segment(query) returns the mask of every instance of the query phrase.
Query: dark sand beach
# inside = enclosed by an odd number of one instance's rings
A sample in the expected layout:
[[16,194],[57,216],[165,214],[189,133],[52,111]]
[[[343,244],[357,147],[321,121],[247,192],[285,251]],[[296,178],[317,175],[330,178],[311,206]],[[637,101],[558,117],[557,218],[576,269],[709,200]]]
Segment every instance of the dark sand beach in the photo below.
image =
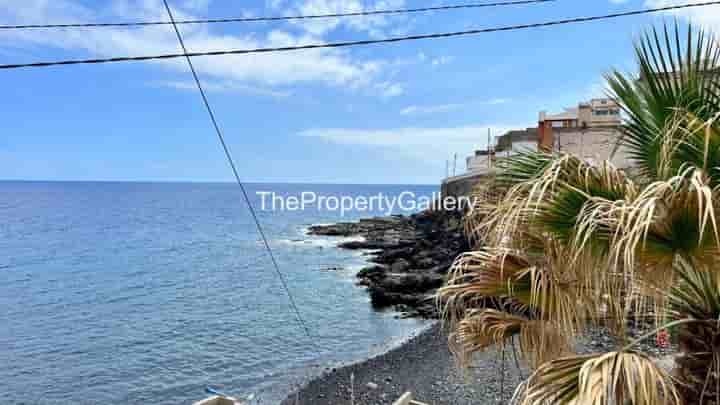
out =
[[[506,403],[519,383],[520,375],[514,361],[512,352],[509,348],[505,354],[504,396],[501,402],[500,392],[502,363],[501,354],[495,351],[490,351],[478,355],[472,367],[464,373],[458,369],[448,348],[446,336],[437,323],[402,345],[386,353],[362,362],[335,369],[311,381],[298,391],[290,395],[283,401],[281,405],[330,405],[351,404],[351,394],[354,390],[354,404],[359,405],[389,405],[407,391],[411,391],[416,400],[429,404],[483,404]],[[351,375],[354,375],[354,382],[351,390]],[[527,371],[522,371],[523,376],[527,376]]]
[[[530,374],[524,366],[518,367],[511,347],[505,348],[503,368],[503,353],[496,349],[476,354],[471,366],[465,372],[458,368],[449,350],[445,332],[436,323],[403,344],[383,354],[362,362],[331,370],[308,383],[285,399],[281,405],[334,405],[351,404],[351,391],[354,391],[354,405],[389,405],[407,391],[412,391],[415,400],[434,405],[455,404],[506,404],[512,397],[516,388]],[[605,328],[593,328],[577,341],[575,349],[578,353],[604,352],[624,345],[609,334]],[[675,346],[664,349],[657,348],[652,338],[637,346],[638,350],[647,354],[658,361],[661,366],[669,371],[673,366],[673,356],[677,350]],[[644,328],[633,328],[629,335],[636,337],[648,330]],[[354,389],[351,390],[351,375],[354,375]]]

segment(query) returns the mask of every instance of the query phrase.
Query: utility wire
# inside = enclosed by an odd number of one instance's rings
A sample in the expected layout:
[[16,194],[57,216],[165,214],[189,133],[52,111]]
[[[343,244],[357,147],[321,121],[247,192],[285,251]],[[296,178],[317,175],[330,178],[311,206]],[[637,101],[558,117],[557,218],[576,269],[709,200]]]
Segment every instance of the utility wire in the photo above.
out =
[[228,146],[207,97],[191,59],[187,52],[185,44],[181,34],[178,28],[174,23],[174,18],[171,10],[166,0],[162,0],[164,4],[193,77],[201,96],[205,107],[233,173],[236,181],[239,186],[263,243],[289,300],[290,305],[295,313],[298,322],[309,339],[311,344],[315,343],[295,301],[284,276],[280,269],[276,259],[273,253],[255,210],[252,204],[247,191],[240,177]]
[[720,5],[720,1],[710,1],[708,2],[663,7],[587,17],[580,17],[536,23],[451,32],[417,35],[374,40],[365,40],[281,47],[195,52],[146,56],[136,56],[90,59],[83,59],[15,64],[6,64],[0,65],[0,69],[10,69],[53,66],[62,65],[92,64],[134,61],[159,60],[184,57],[254,54],[325,48],[335,48],[397,42],[465,36],[487,33],[519,30],[611,19],[620,17],[640,15],[672,10],[702,7],[716,5]]
[[[289,20],[318,19],[330,18],[400,14],[467,9],[522,5],[540,3],[554,2],[558,0],[516,0],[512,1],[485,3],[474,3],[417,8],[361,11],[355,12],[322,14],[308,15],[284,16],[256,17],[240,17],[175,21],[176,25],[187,24],[202,24],[244,22],[280,21]],[[173,22],[163,21],[112,23],[84,23],[50,24],[0,25],[0,29],[8,30],[21,29],[44,29],[67,28],[88,28],[111,27],[151,26],[162,25],[169,25]]]

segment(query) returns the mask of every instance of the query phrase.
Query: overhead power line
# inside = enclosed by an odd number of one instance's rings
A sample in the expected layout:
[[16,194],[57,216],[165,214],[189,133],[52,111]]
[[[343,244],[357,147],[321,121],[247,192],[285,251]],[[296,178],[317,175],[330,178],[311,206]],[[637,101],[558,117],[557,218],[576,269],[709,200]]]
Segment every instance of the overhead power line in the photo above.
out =
[[[515,0],[509,1],[486,3],[473,3],[416,8],[360,11],[356,12],[287,16],[253,17],[239,17],[208,19],[178,20],[174,24],[201,24],[247,22],[263,22],[292,20],[315,19],[382,15],[416,13],[436,11],[445,11],[463,9],[483,8],[507,6],[513,6],[540,3],[554,2],[558,0]],[[0,29],[6,30],[25,29],[83,28],[118,27],[172,25],[169,21],[142,21],[138,22],[108,23],[78,23],[54,24],[0,25]]]
[[170,59],[184,57],[255,54],[326,48],[335,48],[397,42],[465,36],[496,32],[512,31],[577,23],[605,20],[622,17],[640,15],[666,11],[720,5],[720,0],[707,2],[654,8],[586,17],[580,17],[536,23],[451,32],[406,36],[374,40],[365,40],[281,47],[194,52],[144,56],[132,56],[107,58],[66,60],[17,64],[6,64],[0,65],[0,69],[10,69],[53,66],[62,65],[92,64]]
[[243,183],[240,178],[238,171],[231,153],[212,109],[191,59],[188,55],[186,47],[182,36],[177,26],[174,21],[174,17],[170,8],[166,0],[163,0],[163,2],[186,60],[202,99],[204,105],[231,169],[244,198],[265,248],[270,258],[275,271],[279,278],[288,298],[290,305],[294,312],[298,322],[309,339],[311,344],[315,344],[309,329],[304,320],[283,274],[280,269],[256,212],[252,204],[248,193]]

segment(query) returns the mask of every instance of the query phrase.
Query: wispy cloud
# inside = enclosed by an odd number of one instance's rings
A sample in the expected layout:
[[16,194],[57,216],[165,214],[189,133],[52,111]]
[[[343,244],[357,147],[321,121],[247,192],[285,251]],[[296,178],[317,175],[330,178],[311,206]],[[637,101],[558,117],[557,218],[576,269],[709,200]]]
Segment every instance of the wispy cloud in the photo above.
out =
[[399,96],[404,94],[405,90],[403,86],[397,83],[387,82],[376,83],[375,88],[380,91],[380,95],[385,98],[389,98]]
[[413,105],[403,108],[400,112],[400,114],[405,115],[418,115],[429,114],[444,113],[453,111],[461,109],[465,105],[461,104],[443,104],[441,105],[433,105],[421,106]]
[[439,66],[448,64],[452,62],[455,58],[452,56],[439,56],[441,57],[433,58],[431,61],[431,65],[434,66]]
[[509,103],[512,100],[508,98],[496,98],[487,101],[483,103],[485,104],[488,105],[497,105]]
[[[303,15],[349,13],[387,9],[401,8],[405,6],[405,0],[380,0],[374,1],[358,0],[271,0],[268,5],[277,12],[287,15]],[[391,18],[381,15],[371,16],[306,20],[296,20],[291,23],[314,35],[323,35],[340,28],[365,33],[372,37],[379,38],[387,35],[388,30],[402,30],[409,20],[400,14]]]
[[[709,6],[705,7],[700,7],[677,10],[665,12],[668,14],[687,18],[696,24],[698,24],[708,28],[712,28],[716,30],[720,29],[720,9],[716,6]],[[678,2],[673,0],[646,0],[644,4],[648,7],[664,7],[678,5]],[[705,3],[707,0],[687,0],[682,2],[682,4],[692,4]]]
[[401,115],[420,115],[433,114],[446,113],[463,109],[471,105],[498,105],[508,103],[512,100],[508,98],[495,98],[490,100],[478,101],[471,101],[464,103],[453,103],[433,105],[411,105],[402,109],[400,112]]
[[[281,99],[292,96],[292,91],[284,91],[276,90],[229,81],[217,81],[209,82],[205,81],[203,84],[204,89],[211,92],[226,93],[233,93],[233,92]],[[156,81],[147,83],[154,87],[166,87],[181,90],[197,91],[196,84],[192,81]]]
[[488,127],[493,136],[501,135],[511,129],[523,128],[527,125],[505,125],[491,124],[454,127],[426,128],[411,127],[387,129],[363,129],[341,128],[308,129],[299,133],[300,136],[316,139],[340,145],[360,145],[378,149],[389,153],[420,160],[435,161],[457,153],[461,156],[472,153],[476,148],[482,147],[486,144]]
[[[326,49],[317,49],[303,52],[195,58],[196,67],[205,78],[223,82],[243,83],[254,87],[269,87],[303,83],[317,83],[349,89],[375,89],[379,95],[400,93],[399,87],[379,83],[386,82],[382,70],[387,64],[383,60],[357,58],[350,52]],[[47,47],[98,57],[125,55],[145,55],[178,52],[178,44],[173,32],[165,27],[143,27],[128,29],[78,30],[59,30],[49,35],[44,31],[7,31],[0,33],[0,49],[43,49]],[[127,20],[165,20],[166,16],[161,0],[144,0],[140,2],[128,0],[115,0],[100,8],[89,8],[81,0],[0,0],[0,19],[8,23],[19,22],[23,23]],[[325,42],[322,34],[308,29],[299,33],[287,24],[263,33],[249,33],[217,34],[202,26],[184,26],[183,33],[190,51],[205,51],[300,45]],[[210,0],[186,0],[178,4],[174,11],[179,19],[190,19],[205,14]],[[180,60],[151,62],[165,69],[178,71],[186,69]],[[344,2],[328,0],[328,3],[339,4]],[[358,30],[371,28],[355,26]],[[371,2],[381,4],[384,0]]]

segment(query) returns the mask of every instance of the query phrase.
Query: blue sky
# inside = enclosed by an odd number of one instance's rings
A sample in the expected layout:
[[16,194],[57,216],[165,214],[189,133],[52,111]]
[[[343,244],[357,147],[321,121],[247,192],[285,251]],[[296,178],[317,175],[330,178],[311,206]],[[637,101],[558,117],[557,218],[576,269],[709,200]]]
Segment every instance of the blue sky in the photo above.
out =
[[[463,157],[485,144],[487,127],[497,136],[505,130],[533,125],[540,110],[557,110],[603,93],[602,74],[612,68],[633,69],[632,40],[645,27],[668,18],[667,14],[551,28],[336,50],[316,50],[276,54],[195,58],[196,64],[244,180],[257,182],[409,183],[436,184],[445,174],[445,160],[458,153],[458,170],[464,168]],[[204,181],[229,181],[231,174],[183,60],[129,63],[5,71],[0,73],[4,96],[0,102],[0,179]],[[365,17],[302,22],[223,24],[181,27],[190,51],[293,45],[489,27],[684,3],[688,0],[559,0],[555,3],[386,17]],[[64,58],[122,56],[177,52],[177,42],[170,26],[147,28],[0,32],[0,64]],[[160,0],[0,0],[0,24],[151,20],[166,19]],[[171,0],[178,18],[304,14],[425,6],[431,2],[418,0]],[[720,6],[681,13],[708,27],[720,23]]]

